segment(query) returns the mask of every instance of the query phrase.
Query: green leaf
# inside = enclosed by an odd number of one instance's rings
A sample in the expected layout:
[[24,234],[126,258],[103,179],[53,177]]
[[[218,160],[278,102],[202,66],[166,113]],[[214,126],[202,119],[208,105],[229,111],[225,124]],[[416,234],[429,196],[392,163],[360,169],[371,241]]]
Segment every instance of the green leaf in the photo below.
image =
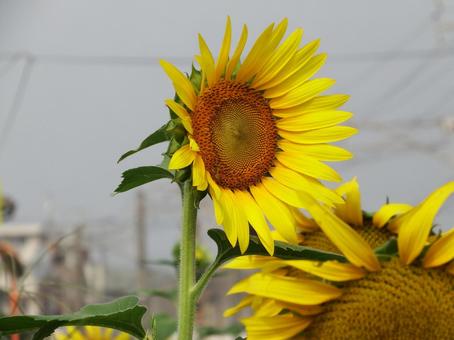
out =
[[168,124],[170,123],[167,123],[161,127],[150,135],[144,140],[142,142],[137,149],[130,150],[122,155],[117,162],[118,163],[130,156],[144,149],[156,144],[169,140],[169,136],[167,132]]
[[202,76],[201,71],[196,69],[193,63],[192,67],[191,74],[189,77],[189,78],[195,89],[197,93],[199,93],[201,86]]
[[128,333],[140,339],[145,336],[145,331],[142,326],[141,322],[142,318],[146,311],[146,307],[138,305],[139,299],[134,296],[126,296],[113,301],[109,303],[88,305],[82,308],[77,312],[73,314],[59,315],[45,315],[13,316],[0,318],[0,335],[4,336],[10,334],[32,331],[35,332],[32,340],[40,340],[51,335],[59,327],[72,325],[76,326],[91,325],[111,328]]
[[152,319],[153,335],[153,340],[164,340],[168,339],[171,335],[175,333],[177,329],[177,323],[176,319],[169,315],[165,314],[155,314]]
[[[221,264],[236,257],[247,255],[261,255],[268,256],[269,254],[260,242],[257,236],[250,236],[250,241],[249,246],[245,253],[241,254],[239,246],[232,247],[224,231],[220,229],[210,229],[207,234],[216,242],[218,249],[218,254],[216,260]],[[341,262],[347,262],[347,259],[342,255],[335,253],[318,250],[313,248],[285,243],[286,242],[275,241],[275,251],[273,256],[282,259],[302,259],[319,261],[334,260]]]
[[115,189],[115,193],[125,192],[129,190],[147,183],[163,178],[168,178],[173,179],[174,177],[172,173],[167,170],[160,167],[154,166],[145,166],[127,170],[122,174],[123,179],[119,186]]
[[[238,244],[234,247],[232,247],[224,231],[220,229],[209,229],[208,234],[215,242],[218,248],[218,252],[214,261],[199,278],[193,288],[193,296],[196,300],[199,298],[210,279],[215,273],[218,268],[224,263],[236,257],[247,255],[255,255],[270,256],[261,243],[257,236],[250,236],[250,241],[247,250],[242,254]],[[274,241],[275,249],[273,257],[284,259],[301,259],[319,261],[335,260],[341,262],[347,262],[347,259],[342,255],[335,253],[323,251],[308,247],[298,245],[294,245],[278,241]]]
[[375,213],[375,212],[364,211],[364,210],[362,211],[363,217],[364,219],[370,221],[372,220]]
[[197,190],[195,194],[195,207],[196,209],[200,209],[200,203],[206,196],[208,192],[207,190],[203,191],[201,191]]
[[392,259],[394,257],[398,256],[398,249],[397,238],[393,237],[382,245],[374,249],[374,252],[377,256],[379,260],[384,261],[388,261]]

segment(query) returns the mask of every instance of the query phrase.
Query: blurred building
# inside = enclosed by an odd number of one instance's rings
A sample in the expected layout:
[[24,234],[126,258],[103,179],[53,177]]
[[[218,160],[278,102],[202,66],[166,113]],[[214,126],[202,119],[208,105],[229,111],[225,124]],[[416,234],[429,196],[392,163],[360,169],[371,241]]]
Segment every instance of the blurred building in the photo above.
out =
[[[0,226],[0,244],[3,249],[2,264],[0,267],[0,289],[2,294],[0,303],[2,307],[1,311],[5,314],[16,313],[20,313],[35,314],[41,312],[40,300],[39,296],[40,292],[39,279],[36,272],[30,272],[28,269],[34,266],[44,247],[45,234],[40,224],[23,224],[7,223]],[[17,302],[14,299],[18,299],[18,305],[14,306]]]

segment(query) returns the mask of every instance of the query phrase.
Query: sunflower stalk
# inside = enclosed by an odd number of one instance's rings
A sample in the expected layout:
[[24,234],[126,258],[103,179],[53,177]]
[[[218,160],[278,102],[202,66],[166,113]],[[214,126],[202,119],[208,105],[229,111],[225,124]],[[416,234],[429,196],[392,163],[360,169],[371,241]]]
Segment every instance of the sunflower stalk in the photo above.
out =
[[183,191],[182,195],[183,207],[182,236],[180,246],[179,286],[178,299],[178,339],[183,340],[192,339],[194,323],[195,306],[196,302],[193,297],[192,293],[192,289],[195,283],[195,271],[196,227],[197,211],[195,198],[196,196],[190,180],[186,180],[183,185]]

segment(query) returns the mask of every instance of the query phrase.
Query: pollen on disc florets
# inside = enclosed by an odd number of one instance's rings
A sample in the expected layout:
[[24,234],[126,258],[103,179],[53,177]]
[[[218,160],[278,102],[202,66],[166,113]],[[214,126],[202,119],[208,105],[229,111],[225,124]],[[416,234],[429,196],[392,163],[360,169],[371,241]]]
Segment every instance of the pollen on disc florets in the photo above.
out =
[[304,334],[309,339],[454,339],[454,328],[452,324],[454,315],[454,277],[445,271],[437,269],[425,269],[414,265],[410,266],[402,265],[397,257],[388,262],[384,263],[381,271],[369,274],[363,279],[346,283],[342,289],[344,293],[340,298],[324,305],[324,312],[316,317]]
[[198,145],[207,170],[217,184],[224,188],[245,190],[250,186],[258,183],[263,176],[268,172],[273,163],[277,146],[277,131],[271,109],[267,101],[260,92],[251,88],[246,84],[233,81],[221,80],[213,86],[204,90],[198,99],[192,118],[194,132],[193,136]]

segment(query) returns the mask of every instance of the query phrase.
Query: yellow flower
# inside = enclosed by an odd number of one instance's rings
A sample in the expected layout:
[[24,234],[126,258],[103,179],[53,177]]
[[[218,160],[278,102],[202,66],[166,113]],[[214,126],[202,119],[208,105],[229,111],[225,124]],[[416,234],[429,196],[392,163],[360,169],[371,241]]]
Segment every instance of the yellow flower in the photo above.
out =
[[166,104],[180,119],[187,133],[188,142],[176,151],[170,160],[169,169],[180,169],[191,166],[193,185],[199,190],[208,190],[214,202],[217,223],[223,225],[229,240],[233,247],[238,242],[242,252],[246,251],[249,241],[249,224],[254,228],[261,241],[269,253],[273,255],[274,245],[267,221],[290,243],[297,240],[295,227],[302,218],[297,208],[307,205],[305,193],[330,206],[342,202],[339,196],[323,186],[318,180],[341,181],[339,174],[322,161],[340,161],[352,158],[351,153],[344,149],[327,144],[350,137],[357,132],[355,128],[337,125],[351,118],[351,112],[336,110],[349,99],[346,95],[319,95],[334,84],[334,80],[326,78],[310,79],[325,62],[326,53],[315,55],[320,41],[316,40],[300,47],[303,30],[298,28],[283,40],[287,27],[287,18],[277,25],[272,24],[263,31],[242,61],[241,56],[246,44],[248,29],[244,26],[238,43],[231,54],[231,23],[228,17],[224,38],[216,61],[201,35],[199,35],[200,54],[195,57],[201,69],[201,82],[193,82],[174,66],[162,59],[161,64],[173,84],[179,100],[167,99]]
[[[322,208],[312,208],[316,221],[321,230],[302,234],[304,245],[329,251],[343,253],[350,262],[344,263],[333,261],[320,262],[305,260],[284,260],[262,256],[246,256],[235,259],[225,267],[233,269],[261,269],[261,271],[235,284],[228,293],[249,293],[238,305],[226,311],[224,316],[230,316],[247,306],[252,306],[253,315],[242,320],[246,327],[249,339],[291,339],[300,335],[312,339],[454,339],[452,320],[454,313],[454,229],[438,236],[431,234],[434,217],[444,202],[454,191],[454,182],[450,182],[433,192],[421,203],[414,207],[406,204],[394,203],[384,205],[374,214],[373,218],[363,217],[358,184],[354,180],[341,186],[337,191],[346,198],[346,204],[337,206],[333,211]],[[371,248],[390,245],[397,236],[396,248],[385,252],[370,252]]]
[[85,326],[78,328],[72,326],[68,326],[62,330],[58,330],[55,335],[55,340],[132,340],[132,337],[126,333],[120,332],[115,335],[113,330],[109,328],[105,328],[94,326]]

